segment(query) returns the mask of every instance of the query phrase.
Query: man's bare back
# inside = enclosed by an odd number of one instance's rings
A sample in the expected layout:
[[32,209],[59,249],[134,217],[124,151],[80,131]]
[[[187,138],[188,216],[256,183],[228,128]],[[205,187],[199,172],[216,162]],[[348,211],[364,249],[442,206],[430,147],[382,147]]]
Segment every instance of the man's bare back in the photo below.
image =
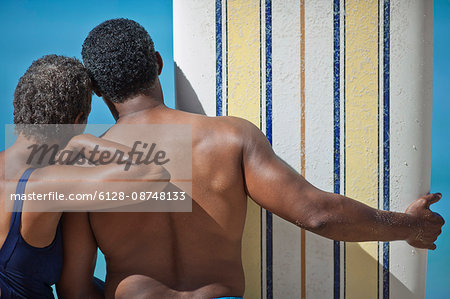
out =
[[[242,156],[243,142],[238,120],[231,118],[212,118],[196,115],[161,107],[161,109],[143,111],[123,120],[118,124],[164,123],[192,125],[192,165],[193,169],[192,212],[182,213],[91,213],[89,218],[93,232],[100,248],[107,258],[106,297],[112,296],[118,284],[129,275],[138,274],[147,275],[176,290],[189,291],[212,284],[220,283],[228,292],[209,295],[216,296],[233,294],[242,296],[244,289],[244,279],[241,261],[241,241],[246,212],[247,197],[244,187],[242,168]],[[103,138],[129,145],[135,141],[112,128]],[[141,136],[142,141],[151,143],[151,136]]]

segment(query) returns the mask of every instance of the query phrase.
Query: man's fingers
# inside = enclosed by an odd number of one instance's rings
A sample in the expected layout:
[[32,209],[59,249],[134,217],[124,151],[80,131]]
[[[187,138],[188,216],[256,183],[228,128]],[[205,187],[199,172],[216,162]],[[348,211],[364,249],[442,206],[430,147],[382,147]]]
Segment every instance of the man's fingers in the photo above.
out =
[[445,224],[445,220],[444,219],[439,213],[435,212],[433,212],[434,218],[435,218],[437,223],[441,226],[443,226]]
[[433,234],[435,235],[424,236],[423,241],[427,243],[432,243],[436,241],[439,235],[437,234]]
[[436,245],[432,240],[431,242],[427,242],[423,244],[424,245],[418,248],[421,248],[432,250],[435,250],[437,246]]
[[424,237],[428,237],[437,236],[441,234],[441,229],[439,228],[432,228],[434,229],[430,229],[430,231],[424,233],[423,236]]
[[440,193],[431,193],[433,194],[429,194],[423,197],[426,201],[426,206],[428,207],[432,204],[436,203],[437,202],[442,198],[442,194]]
[[412,244],[409,244],[416,248],[424,249],[435,250],[436,248],[436,244],[432,242],[435,242],[433,241],[429,241],[425,242],[420,242]]

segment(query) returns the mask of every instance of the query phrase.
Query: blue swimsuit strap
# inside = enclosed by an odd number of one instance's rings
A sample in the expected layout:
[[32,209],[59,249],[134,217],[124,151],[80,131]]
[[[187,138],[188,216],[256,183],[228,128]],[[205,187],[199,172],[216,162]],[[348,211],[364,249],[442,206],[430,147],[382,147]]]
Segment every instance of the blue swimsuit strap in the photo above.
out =
[[[20,234],[21,216],[23,204],[23,201],[19,199],[14,201],[13,211],[12,216],[10,228],[7,236],[1,249],[0,260],[0,268],[5,266],[9,259],[17,243]],[[33,168],[29,168],[23,173],[18,182],[16,189],[16,194],[24,195],[26,184],[30,176],[35,169]]]
[[[21,195],[25,193],[26,183],[27,185],[28,180],[32,173],[35,169],[33,168],[28,168],[22,175],[19,180],[16,189],[16,194],[20,194]],[[23,200],[15,200],[13,210],[13,220],[16,220],[17,216],[20,216],[20,214],[17,214],[22,212]],[[16,223],[12,223],[13,227],[14,226],[18,225]],[[20,227],[20,221],[19,223],[19,229]]]

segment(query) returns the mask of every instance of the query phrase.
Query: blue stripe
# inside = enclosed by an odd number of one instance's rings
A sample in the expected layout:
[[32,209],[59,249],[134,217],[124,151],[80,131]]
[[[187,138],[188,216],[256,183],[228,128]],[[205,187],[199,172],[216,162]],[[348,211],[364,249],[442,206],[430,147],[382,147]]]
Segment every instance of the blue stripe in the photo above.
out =
[[[340,0],[334,0],[334,192],[340,194]],[[334,241],[334,298],[337,299],[340,297],[340,241]]]
[[[270,143],[272,144],[272,5],[271,0],[265,0],[265,34],[266,66],[266,135]],[[273,224],[272,213],[266,210],[266,299],[273,299],[273,235],[272,228]]]
[[[390,164],[390,142],[389,138],[390,128],[390,71],[390,0],[384,0],[384,27],[383,38],[384,42],[383,47],[383,55],[384,59],[383,66],[384,70],[383,91],[384,106],[383,123],[384,130],[383,135],[383,159],[384,164],[383,181],[383,210],[390,210]],[[383,299],[389,299],[389,242],[385,242],[383,245]]]
[[390,249],[389,242],[384,242],[383,245],[383,298],[385,299],[389,299],[389,292],[390,288],[389,281],[389,257]]
[[221,0],[216,0],[216,115],[221,117],[222,113],[222,5]]

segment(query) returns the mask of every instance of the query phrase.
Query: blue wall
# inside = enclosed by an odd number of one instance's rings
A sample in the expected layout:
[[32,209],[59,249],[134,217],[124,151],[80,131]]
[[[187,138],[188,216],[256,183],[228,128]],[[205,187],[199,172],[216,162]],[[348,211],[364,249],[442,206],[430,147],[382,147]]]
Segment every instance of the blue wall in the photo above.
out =
[[[13,109],[12,102],[14,89],[19,79],[34,60],[48,54],[55,54],[64,55],[81,59],[81,46],[89,31],[100,23],[108,19],[122,17],[133,19],[145,27],[154,40],[156,49],[161,53],[165,63],[163,72],[160,78],[165,92],[166,102],[170,107],[174,105],[172,18],[172,0],[146,1],[88,1],[84,0],[74,1],[19,1],[1,0],[0,5],[0,24],[2,46],[0,50],[0,100],[3,107],[0,111],[1,125],[13,122]],[[113,119],[101,100],[94,96],[92,112],[89,118],[89,123],[112,123]],[[4,128],[0,132],[0,149],[4,149]]]
[[437,242],[437,251],[429,251],[428,259],[427,280],[427,287],[426,298],[439,299],[445,299],[450,298],[450,234],[448,226],[450,219],[450,121],[449,115],[450,111],[449,91],[450,83],[450,0],[436,0],[434,10],[434,45],[433,98],[433,115],[431,188],[432,192],[443,192],[443,199],[431,207],[438,212],[446,219],[447,223],[443,228],[443,232]]

